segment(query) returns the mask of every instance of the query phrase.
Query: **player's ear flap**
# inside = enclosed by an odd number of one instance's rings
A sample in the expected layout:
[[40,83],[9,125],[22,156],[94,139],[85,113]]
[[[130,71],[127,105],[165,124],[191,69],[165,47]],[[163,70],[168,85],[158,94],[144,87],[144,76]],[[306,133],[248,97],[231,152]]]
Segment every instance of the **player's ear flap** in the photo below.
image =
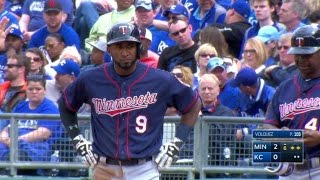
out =
[[108,45],[106,48],[106,51],[110,54]]

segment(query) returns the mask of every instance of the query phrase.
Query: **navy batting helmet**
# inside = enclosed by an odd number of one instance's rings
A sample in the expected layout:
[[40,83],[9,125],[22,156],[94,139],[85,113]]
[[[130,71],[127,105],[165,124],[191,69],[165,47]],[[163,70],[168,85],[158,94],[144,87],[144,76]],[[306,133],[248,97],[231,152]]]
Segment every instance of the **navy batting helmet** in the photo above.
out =
[[110,45],[119,42],[127,41],[136,42],[139,44],[141,44],[141,42],[139,30],[137,26],[133,24],[129,23],[121,23],[114,25],[109,31],[107,34],[107,45]]
[[291,47],[288,52],[288,54],[312,54],[316,52],[320,49],[320,31],[318,27],[310,25],[305,25],[307,26],[303,26],[294,31],[291,41]]

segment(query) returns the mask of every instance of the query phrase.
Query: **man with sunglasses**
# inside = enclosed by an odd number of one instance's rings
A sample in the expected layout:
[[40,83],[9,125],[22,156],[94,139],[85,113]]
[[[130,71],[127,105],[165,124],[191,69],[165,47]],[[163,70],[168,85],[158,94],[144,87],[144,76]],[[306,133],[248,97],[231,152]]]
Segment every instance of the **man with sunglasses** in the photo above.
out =
[[175,66],[180,65],[190,67],[193,73],[196,73],[197,69],[197,65],[194,56],[195,53],[198,48],[198,46],[192,39],[192,26],[186,21],[180,19],[176,19],[169,23],[169,33],[171,38],[176,41],[177,45],[166,48],[161,54],[159,58],[158,68],[161,69],[165,70],[170,72]]
[[152,36],[152,40],[150,45],[149,50],[160,55],[164,49],[168,47],[176,44],[169,36],[168,32],[157,27],[156,22],[162,20],[158,20],[154,19],[155,14],[155,10],[153,8],[152,4],[152,0],[137,0],[135,5],[136,7],[135,11],[136,17],[135,23],[137,24],[140,29],[146,28],[151,31]]
[[12,55],[22,53],[24,49],[24,40],[22,32],[21,32],[19,27],[18,24],[12,24],[10,29],[5,37],[4,46],[4,50],[0,52],[0,83],[4,82],[5,78],[5,66],[7,62],[7,57]]
[[295,56],[291,54],[287,54],[291,46],[291,43],[292,33],[285,33],[280,36],[277,47],[279,54],[279,64],[277,65],[273,65],[266,68],[264,74],[263,79],[265,79],[267,83],[268,84],[274,87],[276,87],[286,80],[291,78],[295,75],[298,74],[299,71],[295,63],[294,57]]
[[6,81],[0,84],[0,103],[1,111],[4,112],[12,112],[12,111],[16,104],[18,104],[18,103],[26,98],[26,82],[25,78],[28,73],[28,72],[30,65],[29,61],[27,60],[26,56],[22,55],[14,55],[8,59],[5,68],[5,77]]
[[302,164],[280,163],[278,168],[268,167],[265,169],[278,175],[280,180],[299,179],[320,179],[320,125],[319,121],[320,117],[320,90],[319,92],[320,82],[320,28],[309,25],[306,25],[295,30],[291,39],[291,43],[292,47],[289,49],[288,54],[293,54],[295,58],[295,62],[300,72],[292,78],[280,84],[276,91],[266,114],[263,127],[266,129],[298,129],[303,130],[304,154],[304,159]]

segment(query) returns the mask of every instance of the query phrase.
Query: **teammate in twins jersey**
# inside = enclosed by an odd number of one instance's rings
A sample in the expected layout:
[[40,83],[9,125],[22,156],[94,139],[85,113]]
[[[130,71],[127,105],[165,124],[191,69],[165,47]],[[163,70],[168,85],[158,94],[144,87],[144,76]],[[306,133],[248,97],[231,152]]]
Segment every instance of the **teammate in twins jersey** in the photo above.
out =
[[[196,121],[200,108],[200,102],[197,94],[190,88],[184,85],[168,72],[152,68],[139,62],[138,61],[141,44],[139,31],[135,25],[125,23],[121,23],[112,27],[107,36],[107,49],[114,61],[85,72],[79,76],[75,82],[65,89],[59,103],[61,118],[78,152],[89,165],[94,165],[94,179],[116,178],[121,179],[159,179],[158,167],[168,167],[177,156],[182,145]],[[172,142],[162,145],[164,116],[168,106],[173,106],[182,113],[181,122],[176,131],[176,136]],[[76,113],[83,103],[91,104],[91,108],[93,143],[88,142],[80,133],[77,123]]]
[[279,128],[300,129],[304,130],[305,159],[303,164],[296,165],[285,163],[281,164],[277,169],[268,168],[270,171],[280,175],[279,179],[320,179],[320,95],[320,30],[316,27],[309,25],[300,28],[295,31],[291,40],[292,46],[287,53],[295,55],[295,62],[300,72],[292,78],[280,84],[274,95],[273,99],[267,111],[266,118],[264,122],[264,128]]

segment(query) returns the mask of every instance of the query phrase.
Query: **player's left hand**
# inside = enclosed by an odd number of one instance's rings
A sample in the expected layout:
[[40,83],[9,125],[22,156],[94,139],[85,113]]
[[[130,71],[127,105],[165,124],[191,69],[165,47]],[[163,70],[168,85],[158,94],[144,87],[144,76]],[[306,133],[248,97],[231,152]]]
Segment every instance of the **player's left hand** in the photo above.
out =
[[155,161],[158,165],[161,168],[165,167],[169,167],[172,163],[178,159],[179,152],[181,147],[183,143],[180,139],[176,138],[173,138],[175,139],[171,142],[163,144],[160,150],[160,152],[156,158]]
[[314,147],[320,144],[320,140],[319,142],[320,137],[320,133],[319,131],[309,130],[305,130],[304,132],[304,136],[303,141],[304,139],[304,145],[306,145],[308,147]]

